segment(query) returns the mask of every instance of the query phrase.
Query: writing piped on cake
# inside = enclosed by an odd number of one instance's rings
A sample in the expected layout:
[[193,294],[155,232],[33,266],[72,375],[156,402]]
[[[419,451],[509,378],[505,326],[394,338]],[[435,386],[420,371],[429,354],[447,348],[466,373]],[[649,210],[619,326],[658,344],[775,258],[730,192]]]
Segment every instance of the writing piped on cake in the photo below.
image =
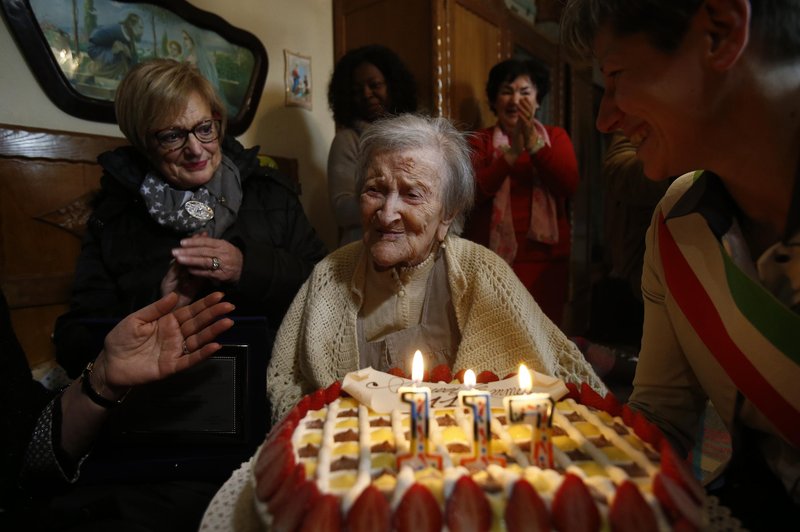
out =
[[[412,384],[411,380],[375,370],[369,367],[358,371],[348,373],[343,380],[342,389],[364,405],[379,413],[388,413],[394,410],[402,410],[406,408],[397,396],[400,387]],[[458,405],[458,392],[465,388],[459,383],[425,383],[431,389],[430,408],[452,408]],[[517,377],[477,385],[476,388],[491,392],[491,403],[493,407],[503,407],[503,397],[521,394]],[[568,387],[560,380],[534,371],[534,383],[531,392],[548,393],[554,400],[558,400],[568,394]]]

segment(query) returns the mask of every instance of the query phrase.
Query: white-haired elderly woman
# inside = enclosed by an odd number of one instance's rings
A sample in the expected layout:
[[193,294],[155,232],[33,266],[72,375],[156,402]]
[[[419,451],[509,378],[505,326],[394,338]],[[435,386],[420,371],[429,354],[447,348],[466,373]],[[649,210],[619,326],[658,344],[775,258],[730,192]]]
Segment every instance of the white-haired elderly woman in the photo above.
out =
[[349,372],[368,366],[381,370],[410,367],[409,358],[417,348],[427,357],[426,368],[445,363],[453,369],[490,370],[501,376],[516,371],[521,361],[538,371],[575,382],[582,381],[604,392],[604,386],[575,347],[543,313],[506,263],[489,249],[457,237],[474,198],[474,182],[467,141],[446,119],[407,114],[375,122],[362,133],[357,176],[364,239],[338,249],[318,264],[294,300],[278,332],[268,372],[268,389],[273,408],[273,420],[277,420],[304,395],[341,379]]

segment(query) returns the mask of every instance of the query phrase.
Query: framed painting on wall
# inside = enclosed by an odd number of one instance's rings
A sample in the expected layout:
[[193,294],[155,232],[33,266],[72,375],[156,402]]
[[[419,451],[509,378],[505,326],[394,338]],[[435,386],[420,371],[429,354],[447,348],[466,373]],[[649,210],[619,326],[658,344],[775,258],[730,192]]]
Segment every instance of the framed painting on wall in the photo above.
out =
[[0,7],[24,57],[47,96],[63,111],[80,118],[111,123],[115,122],[113,103],[117,85],[133,65],[154,58],[169,58],[193,63],[216,88],[228,111],[230,132],[235,135],[244,132],[252,121],[262,93],[268,68],[268,57],[263,44],[251,33],[232,26],[218,16],[196,8],[184,0],[0,0]]
[[284,49],[285,59],[285,89],[286,95],[285,106],[299,106],[308,109],[312,109],[311,58],[288,51]]

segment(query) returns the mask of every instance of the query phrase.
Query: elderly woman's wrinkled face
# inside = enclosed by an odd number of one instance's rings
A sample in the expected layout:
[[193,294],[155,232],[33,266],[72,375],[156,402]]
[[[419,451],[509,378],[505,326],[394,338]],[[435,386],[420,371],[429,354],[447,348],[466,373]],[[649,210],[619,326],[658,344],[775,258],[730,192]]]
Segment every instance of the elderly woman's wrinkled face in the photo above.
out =
[[[213,123],[214,119],[209,104],[197,93],[192,93],[182,114],[170,123],[159,128],[151,135],[150,154],[151,160],[166,181],[176,188],[185,189],[193,189],[203,185],[210,181],[220,164],[222,157],[218,136],[218,123]],[[164,143],[173,141],[187,133],[184,146],[175,149],[163,146],[158,142],[157,137],[162,138]],[[216,128],[217,133],[215,140],[201,143],[201,139],[215,137],[209,128]]]
[[383,269],[399,266],[412,266],[420,263],[426,259],[436,243],[443,240],[452,220],[444,220],[443,193],[444,181],[441,170],[443,162],[439,153],[433,149],[424,148],[395,152],[382,152],[373,157],[363,187],[360,201],[364,241],[377,267]]

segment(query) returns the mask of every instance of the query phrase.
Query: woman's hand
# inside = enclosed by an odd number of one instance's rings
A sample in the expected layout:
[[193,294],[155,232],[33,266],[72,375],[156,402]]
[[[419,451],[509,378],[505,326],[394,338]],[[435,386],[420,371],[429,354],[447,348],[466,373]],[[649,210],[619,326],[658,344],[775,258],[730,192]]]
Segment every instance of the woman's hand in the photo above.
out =
[[106,337],[103,350],[96,360],[93,369],[93,385],[100,394],[110,399],[118,399],[132,386],[159,380],[190,367],[207,358],[222,346],[211,341],[234,324],[229,318],[217,319],[235,309],[231,303],[221,301],[225,294],[215,292],[189,305],[176,309],[177,295],[172,293],[123,319]]
[[[234,309],[233,304],[220,302],[224,294],[216,292],[192,304],[176,309],[177,295],[172,293],[123,319],[106,337],[103,350],[95,360],[88,378],[91,386],[100,396],[110,400],[121,400],[132,386],[152,382],[186,369],[204,360],[220,349],[221,345],[213,342],[214,338],[232,326],[233,320],[220,317]],[[76,379],[64,393],[61,400],[62,416],[60,447],[76,461],[88,451],[110,413],[109,409],[98,405],[81,391],[82,387],[81,379]]]
[[535,100],[531,98],[520,98],[518,105],[518,117],[514,129],[509,133],[510,149],[506,154],[507,160],[510,165],[514,164],[521,153],[528,150],[533,145],[537,142],[538,134],[534,125],[535,121],[534,117],[537,107]]
[[538,135],[536,127],[535,113],[538,107],[534,99],[522,98],[519,103],[519,118],[517,125],[520,132],[520,139],[523,144],[523,150],[528,150],[537,141]]
[[178,264],[185,267],[191,275],[220,282],[235,283],[239,281],[243,265],[243,254],[236,246],[224,240],[208,237],[206,233],[201,233],[181,240],[180,247],[172,249],[172,254]]
[[201,284],[205,282],[204,280],[191,275],[185,267],[183,267],[174,260],[170,263],[170,267],[163,279],[161,283],[161,295],[163,297],[174,291],[178,296],[177,307],[182,307],[191,303],[195,298],[201,287]]

